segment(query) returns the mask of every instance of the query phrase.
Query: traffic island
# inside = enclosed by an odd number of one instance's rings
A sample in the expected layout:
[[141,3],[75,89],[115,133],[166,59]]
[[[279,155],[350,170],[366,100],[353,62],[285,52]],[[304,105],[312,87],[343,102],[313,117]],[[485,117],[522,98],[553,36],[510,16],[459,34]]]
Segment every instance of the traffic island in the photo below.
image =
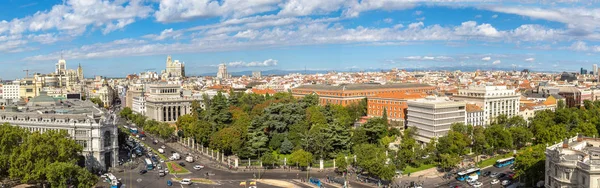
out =
[[[218,184],[214,182],[214,181],[203,178],[188,178],[194,183],[204,184],[211,185],[216,185]],[[181,182],[184,178],[172,178],[173,181],[177,182]]]
[[187,174],[191,173],[190,171],[184,168],[178,164],[174,162],[168,162],[164,163],[166,164],[170,174],[174,174],[178,175],[183,174]]

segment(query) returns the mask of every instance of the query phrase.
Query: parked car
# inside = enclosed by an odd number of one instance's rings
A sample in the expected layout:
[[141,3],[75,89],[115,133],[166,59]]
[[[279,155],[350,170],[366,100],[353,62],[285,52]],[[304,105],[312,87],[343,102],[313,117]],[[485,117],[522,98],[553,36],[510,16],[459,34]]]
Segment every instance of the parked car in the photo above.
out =
[[511,184],[511,181],[509,180],[503,180],[502,183],[503,186],[506,186]]
[[171,180],[167,180],[167,184],[168,186],[172,186],[172,184]]
[[491,171],[487,171],[483,173],[484,178],[485,177],[490,176],[492,172]]
[[159,142],[157,140],[153,140],[153,144],[157,144]]
[[491,184],[496,184],[500,183],[498,179],[493,179],[491,182]]
[[164,171],[163,170],[159,170],[159,176],[162,177],[166,175]]
[[181,179],[183,180],[179,183],[186,185],[191,185],[192,183],[191,179],[183,178],[185,179]]
[[193,168],[196,170],[200,170],[204,168],[204,166],[202,165],[195,165]]
[[141,170],[140,169],[139,174],[143,174],[147,173],[147,170]]
[[476,181],[471,185],[476,188],[482,187],[483,184],[480,182]]
[[499,173],[495,172],[493,172],[488,176],[494,178],[498,178]]
[[497,177],[499,179],[505,178],[506,176],[507,175],[503,173],[499,173]]
[[164,149],[167,147],[163,145],[162,144],[161,148]]

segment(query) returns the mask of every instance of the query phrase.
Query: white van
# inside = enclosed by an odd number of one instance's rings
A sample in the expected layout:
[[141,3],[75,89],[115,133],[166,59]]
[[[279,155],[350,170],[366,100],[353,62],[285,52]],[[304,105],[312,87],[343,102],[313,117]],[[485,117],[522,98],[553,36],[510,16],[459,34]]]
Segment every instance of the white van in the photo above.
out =
[[162,154],[163,152],[164,154],[164,149],[160,148],[159,147],[158,152]]
[[184,178],[184,179],[181,180],[183,181],[179,182],[184,185],[191,185],[192,183],[191,179]]

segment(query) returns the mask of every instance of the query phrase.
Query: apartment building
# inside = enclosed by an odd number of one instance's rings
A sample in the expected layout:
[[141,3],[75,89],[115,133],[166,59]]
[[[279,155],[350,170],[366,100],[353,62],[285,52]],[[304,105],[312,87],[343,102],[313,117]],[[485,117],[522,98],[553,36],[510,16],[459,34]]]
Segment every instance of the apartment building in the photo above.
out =
[[472,103],[483,108],[484,114],[484,124],[488,125],[492,122],[494,118],[502,114],[504,114],[510,117],[518,115],[519,111],[519,101],[521,95],[514,90],[513,89],[509,89],[505,86],[471,86],[467,89],[459,89],[458,94],[453,97],[454,100],[464,101],[468,103]]

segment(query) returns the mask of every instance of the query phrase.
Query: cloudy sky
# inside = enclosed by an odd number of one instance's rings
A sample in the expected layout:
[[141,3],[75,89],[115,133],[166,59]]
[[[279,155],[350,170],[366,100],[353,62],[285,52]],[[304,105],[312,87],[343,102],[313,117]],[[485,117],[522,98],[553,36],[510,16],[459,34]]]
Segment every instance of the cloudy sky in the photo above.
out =
[[74,68],[81,63],[87,75],[119,76],[147,70],[159,71],[163,69],[167,55],[186,63],[188,74],[216,72],[216,64],[227,63],[232,71],[281,69],[286,70],[314,69],[323,70],[348,70],[400,68],[457,67],[464,66],[490,68],[516,67],[537,70],[578,71],[580,67],[591,69],[593,63],[600,63],[600,2],[595,0],[583,1],[570,0],[558,1],[528,0],[518,1],[468,0],[257,0],[2,0],[0,7],[0,78],[11,79],[25,76],[24,68],[36,72],[50,72],[61,54],[67,59],[68,68]]

